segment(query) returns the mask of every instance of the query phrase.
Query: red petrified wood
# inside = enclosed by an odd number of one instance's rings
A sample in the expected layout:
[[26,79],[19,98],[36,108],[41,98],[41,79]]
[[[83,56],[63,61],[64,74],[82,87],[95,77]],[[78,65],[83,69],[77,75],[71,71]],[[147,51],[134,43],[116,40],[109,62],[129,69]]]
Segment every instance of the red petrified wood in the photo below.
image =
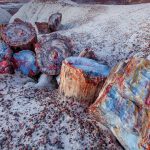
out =
[[3,29],[2,34],[2,38],[7,44],[11,46],[12,49],[13,47],[13,50],[20,50],[25,49],[23,50],[27,49],[34,50],[34,46],[37,41],[37,39],[36,32],[34,28],[30,23],[24,22],[22,20],[18,19],[16,19],[13,23],[9,24]]

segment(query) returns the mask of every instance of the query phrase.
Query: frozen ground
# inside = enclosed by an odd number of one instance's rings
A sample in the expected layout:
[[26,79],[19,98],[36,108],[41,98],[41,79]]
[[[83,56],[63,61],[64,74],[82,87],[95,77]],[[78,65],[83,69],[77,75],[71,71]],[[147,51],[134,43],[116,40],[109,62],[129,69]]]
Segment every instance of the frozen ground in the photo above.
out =
[[18,149],[23,150],[27,149],[28,150],[32,149],[33,150],[51,150],[61,149],[70,150],[93,149],[91,148],[97,149],[106,150],[111,148],[115,150],[122,149],[108,129],[101,125],[101,130],[97,125],[86,112],[86,106],[79,104],[71,99],[66,99],[60,96],[57,90],[53,91],[40,90],[36,90],[30,87],[28,82],[32,80],[21,75],[18,73],[12,76],[10,75],[0,75],[0,149],[5,150],[9,149],[14,150]]

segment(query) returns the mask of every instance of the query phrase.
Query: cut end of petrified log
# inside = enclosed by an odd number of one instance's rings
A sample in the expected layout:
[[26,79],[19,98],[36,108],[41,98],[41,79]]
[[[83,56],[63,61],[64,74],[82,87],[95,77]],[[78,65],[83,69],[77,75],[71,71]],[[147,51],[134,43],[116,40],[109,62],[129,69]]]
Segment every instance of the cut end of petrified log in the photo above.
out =
[[3,40],[15,51],[23,50],[27,49],[35,51],[34,50],[34,46],[37,41],[37,37],[35,29],[32,25],[33,24],[27,23],[29,22],[24,22],[20,19],[17,18],[14,22],[7,25],[2,31],[2,35],[1,35]]
[[109,69],[107,66],[100,64],[93,60],[87,58],[77,57],[69,57],[63,62],[61,70],[60,91],[64,96],[69,97],[74,97],[80,101],[81,103],[85,103],[89,105],[92,104],[97,97],[100,89],[101,89],[110,70]]

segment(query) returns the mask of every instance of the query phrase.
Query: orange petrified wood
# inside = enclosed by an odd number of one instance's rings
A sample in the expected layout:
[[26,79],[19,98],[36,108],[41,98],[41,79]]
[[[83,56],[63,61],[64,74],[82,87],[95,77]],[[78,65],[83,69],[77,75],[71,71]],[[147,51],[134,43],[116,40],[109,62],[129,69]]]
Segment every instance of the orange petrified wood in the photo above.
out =
[[[92,104],[97,97],[100,89],[101,89],[105,81],[106,77],[107,76],[99,76],[101,75],[95,76],[89,73],[87,74],[84,70],[84,66],[83,69],[79,67],[74,64],[70,63],[70,62],[65,60],[62,65],[61,72],[61,73],[60,92],[64,94],[67,97],[73,97],[78,99],[81,103]],[[77,57],[72,59],[77,59],[75,63],[79,63],[80,61],[80,59],[89,60],[93,62],[94,60],[89,59],[85,58],[81,58]],[[82,65],[84,65],[83,63]]]

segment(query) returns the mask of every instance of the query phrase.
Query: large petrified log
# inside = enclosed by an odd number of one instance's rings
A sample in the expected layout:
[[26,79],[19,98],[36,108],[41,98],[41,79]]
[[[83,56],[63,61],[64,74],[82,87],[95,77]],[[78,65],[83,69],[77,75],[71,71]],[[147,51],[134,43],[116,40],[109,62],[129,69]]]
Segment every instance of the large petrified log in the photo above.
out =
[[52,35],[48,38],[44,38],[43,36],[42,40],[37,43],[36,46],[35,50],[37,59],[38,66],[40,67],[41,72],[50,75],[59,75],[60,73],[62,61],[66,58],[72,55],[72,46],[73,48],[72,41],[70,39],[65,36],[61,36],[60,34],[50,34]]
[[[43,39],[36,44],[35,52],[36,52],[37,63],[40,69],[40,71],[45,75],[42,75],[39,81],[38,86],[42,85],[45,86],[40,82],[47,81],[51,81],[52,77],[52,76],[56,76],[60,74],[61,66],[63,60],[68,57],[72,55],[72,47],[73,49],[72,41],[68,38],[66,36],[62,36],[59,34],[51,34],[51,36],[47,39],[43,37]],[[47,76],[47,79],[43,79],[43,77],[46,78]],[[50,83],[48,83],[49,85],[50,87]]]
[[37,41],[37,39],[36,32],[34,28],[30,23],[24,22],[22,20],[18,19],[16,19],[13,23],[9,24],[3,29],[2,34],[2,38],[7,44],[11,46],[12,49],[13,47],[13,50],[20,50],[25,49],[23,50],[27,49],[34,50],[34,45]]
[[60,79],[61,77],[60,86],[60,92],[66,96],[67,97],[74,97],[78,99],[81,102],[88,104],[88,105],[92,103],[98,95],[97,95],[99,91],[102,87],[108,74],[109,74],[109,69],[107,66],[100,64],[93,60],[87,58],[77,57],[69,57],[63,62],[61,72]]
[[150,91],[150,60],[146,59],[133,58],[125,62],[122,62],[115,67],[110,74],[110,75],[105,83],[103,88],[100,92],[98,97],[96,101],[90,108],[90,112],[95,115],[98,121],[106,121],[106,122],[114,134],[125,148],[130,150],[143,149],[150,149],[150,138],[149,140],[150,134],[150,95],[149,97]]

